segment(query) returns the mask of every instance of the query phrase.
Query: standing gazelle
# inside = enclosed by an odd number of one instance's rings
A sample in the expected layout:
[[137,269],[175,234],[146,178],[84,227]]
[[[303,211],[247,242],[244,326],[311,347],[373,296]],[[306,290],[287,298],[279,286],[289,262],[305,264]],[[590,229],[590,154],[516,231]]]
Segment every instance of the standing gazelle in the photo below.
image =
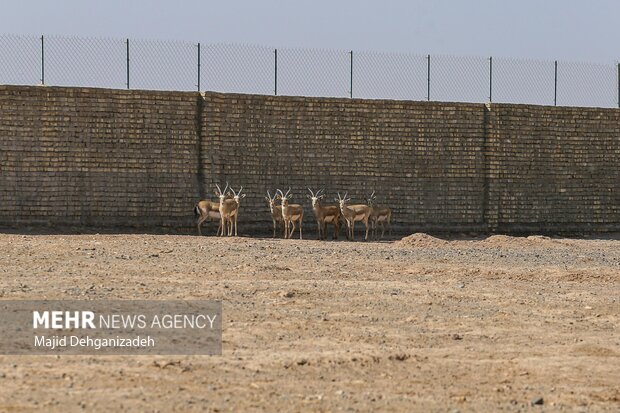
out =
[[219,210],[219,202],[217,202],[206,200],[201,200],[195,205],[194,210],[195,215],[197,218],[197,226],[199,235],[201,235],[201,226],[203,222],[210,219],[219,221],[220,225],[216,235],[219,235],[221,230],[221,218]]
[[372,209],[370,219],[373,232],[373,238],[377,240],[377,227],[380,223],[382,228],[381,239],[382,239],[384,235],[385,231],[385,224],[387,224],[389,232],[389,235],[391,235],[391,210],[389,207],[381,206],[376,206],[375,203],[376,198],[374,190],[369,197],[367,203]]
[[230,237],[233,233],[233,227],[234,229],[234,235],[237,236],[237,224],[240,204],[240,200],[244,198],[247,194],[242,194],[243,187],[242,185],[237,193],[232,187],[230,189],[233,196],[232,201],[234,202],[235,206],[234,210],[231,213],[229,217],[230,225],[228,234]]
[[[294,232],[295,228],[295,222],[299,222],[299,231],[300,239],[302,239],[302,227],[304,210],[302,206],[298,204],[290,204],[289,201],[293,196],[290,188],[285,195],[281,190],[277,189],[278,196],[281,200],[282,215],[285,229],[285,238],[290,238]],[[292,223],[292,228],[289,234],[289,227]]]
[[232,226],[232,220],[235,214],[238,207],[238,203],[233,199],[226,199],[227,193],[229,187],[228,182],[223,193],[217,183],[215,193],[219,198],[219,203],[220,223],[221,231],[220,236],[224,236],[225,231],[229,237],[231,235],[232,227],[227,227],[227,223],[230,223]]
[[368,240],[369,228],[369,220],[372,210],[372,208],[367,205],[361,204],[349,205],[350,198],[347,197],[347,192],[342,199],[338,192],[338,200],[341,212],[347,224],[348,229],[349,239],[354,241],[354,225],[356,221],[362,221],[366,226],[365,240]]
[[326,206],[321,206],[321,199],[323,199],[325,195],[320,193],[324,190],[321,189],[315,193],[308,187],[310,194],[307,198],[311,199],[313,211],[317,221],[318,227],[318,239],[325,239],[327,235],[326,230],[327,224],[329,223],[334,225],[334,232],[333,239],[338,239],[340,228],[340,218],[341,214],[339,206],[332,205]]
[[283,220],[282,209],[280,205],[275,205],[276,198],[276,194],[272,198],[269,191],[267,191],[267,195],[265,198],[268,202],[272,218],[273,224],[273,238],[277,237],[276,236],[276,232],[278,224],[284,222]]

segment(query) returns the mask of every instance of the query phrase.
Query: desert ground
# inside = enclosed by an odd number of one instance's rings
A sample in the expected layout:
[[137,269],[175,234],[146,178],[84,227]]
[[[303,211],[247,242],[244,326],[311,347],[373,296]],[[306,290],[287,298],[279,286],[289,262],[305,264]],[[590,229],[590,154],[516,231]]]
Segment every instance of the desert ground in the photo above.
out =
[[149,412],[236,411],[358,412],[379,411],[497,412],[510,411],[620,412],[620,241],[615,237],[581,239],[495,236],[464,239],[446,239],[419,234],[385,242],[359,242],[258,238],[167,235],[40,235],[0,233],[0,299],[215,299],[223,302],[223,356],[0,356],[0,412],[145,411]]

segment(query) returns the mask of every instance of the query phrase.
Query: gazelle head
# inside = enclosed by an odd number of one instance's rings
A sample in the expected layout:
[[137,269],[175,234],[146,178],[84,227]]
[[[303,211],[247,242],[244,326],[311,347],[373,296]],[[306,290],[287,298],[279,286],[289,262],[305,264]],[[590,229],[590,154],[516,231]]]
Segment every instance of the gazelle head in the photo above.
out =
[[320,205],[320,201],[325,195],[320,193],[324,190],[322,189],[321,189],[315,193],[309,188],[308,187],[308,191],[309,191],[311,195],[307,195],[308,198],[311,199],[313,209],[314,208]]
[[229,186],[228,181],[224,190],[223,192],[217,183],[216,186],[217,190],[214,190],[215,196],[216,194],[219,198],[220,204],[223,204],[226,198]]
[[292,199],[293,195],[293,194],[289,193],[292,192],[290,186],[286,194],[284,194],[281,190],[277,189],[277,194],[278,194],[276,198],[281,199],[281,204],[283,208],[284,208],[288,207],[290,199]]
[[338,194],[338,199],[334,199],[339,203],[340,208],[343,209],[347,206],[346,205],[350,200],[350,198],[348,198],[348,192],[345,193],[343,198],[342,196],[341,198],[339,191]]
[[276,197],[278,195],[271,196],[269,191],[267,191],[267,195],[265,198],[269,204],[270,210],[273,213],[275,207]]
[[230,189],[232,193],[234,201],[238,205],[240,204],[240,200],[244,198],[246,195],[247,194],[242,194],[243,186],[241,186],[238,192],[235,192],[233,188],[231,187]]
[[367,202],[368,205],[371,206],[375,203],[376,198],[375,191],[373,191],[371,195],[368,197]]

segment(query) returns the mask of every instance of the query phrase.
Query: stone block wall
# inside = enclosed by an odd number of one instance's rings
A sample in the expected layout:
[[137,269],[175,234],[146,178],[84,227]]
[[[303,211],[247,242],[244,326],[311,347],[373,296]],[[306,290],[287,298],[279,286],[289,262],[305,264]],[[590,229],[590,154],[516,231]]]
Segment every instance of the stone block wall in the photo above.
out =
[[197,195],[197,119],[196,104],[199,94],[69,88],[0,86],[0,225],[13,227],[29,225],[115,227],[153,227],[187,225],[187,212]]
[[[125,229],[195,233],[192,207],[199,198],[211,197],[215,183],[230,182],[237,190],[242,184],[247,195],[242,204],[239,226],[243,233],[270,235],[271,220],[264,197],[268,190],[293,188],[294,200],[306,208],[305,226],[310,237],[315,228],[306,188],[326,188],[328,202],[347,191],[354,201],[363,203],[370,192],[376,191],[379,203],[393,207],[394,228],[401,234],[414,231],[583,232],[620,231],[620,111],[613,109],[573,108],[499,104],[478,104],[264,96],[235,94],[138,91],[79,88],[0,86],[0,227],[30,226]],[[214,223],[206,231],[215,232]]]

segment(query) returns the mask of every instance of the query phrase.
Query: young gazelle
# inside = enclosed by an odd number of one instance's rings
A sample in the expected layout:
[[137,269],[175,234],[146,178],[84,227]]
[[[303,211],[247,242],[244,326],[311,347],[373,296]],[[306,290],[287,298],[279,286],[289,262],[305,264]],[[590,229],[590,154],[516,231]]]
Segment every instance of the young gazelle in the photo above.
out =
[[272,218],[273,224],[273,238],[277,237],[276,236],[276,232],[278,224],[284,222],[283,220],[282,209],[280,205],[275,205],[276,197],[277,196],[271,197],[269,190],[267,191],[267,195],[265,198],[268,202]]
[[327,224],[329,223],[334,225],[334,232],[333,239],[338,239],[340,228],[340,218],[341,214],[339,206],[329,205],[331,206],[321,206],[321,200],[325,195],[320,193],[324,190],[322,189],[315,193],[308,187],[310,194],[307,198],[311,199],[313,211],[317,221],[318,227],[318,239],[325,239],[327,235],[326,230]]
[[199,235],[201,235],[201,226],[204,221],[209,220],[217,220],[220,224],[216,235],[219,235],[221,228],[221,219],[219,209],[219,201],[216,202],[207,200],[201,200],[195,205],[194,209],[194,213],[197,218],[197,226]]
[[369,226],[369,220],[372,210],[372,208],[367,205],[360,204],[354,205],[349,205],[350,198],[347,197],[347,192],[342,199],[338,192],[338,202],[343,216],[347,224],[348,233],[348,237],[350,240],[354,240],[354,225],[356,221],[362,221],[365,225],[366,229],[365,240],[368,240]]
[[377,239],[377,227],[380,223],[382,228],[381,239],[382,239],[384,235],[385,231],[385,224],[387,223],[390,236],[391,234],[391,210],[389,207],[379,206],[375,205],[376,195],[374,190],[373,193],[368,197],[367,203],[372,209],[370,218],[373,234],[374,239]]
[[[281,190],[277,189],[278,196],[281,200],[282,215],[285,228],[285,238],[290,238],[294,232],[295,228],[295,222],[299,222],[299,229],[300,239],[302,239],[302,225],[304,212],[302,206],[298,204],[290,204],[289,201],[293,196],[290,188],[285,195]],[[289,234],[289,227],[292,223],[292,228]]]

